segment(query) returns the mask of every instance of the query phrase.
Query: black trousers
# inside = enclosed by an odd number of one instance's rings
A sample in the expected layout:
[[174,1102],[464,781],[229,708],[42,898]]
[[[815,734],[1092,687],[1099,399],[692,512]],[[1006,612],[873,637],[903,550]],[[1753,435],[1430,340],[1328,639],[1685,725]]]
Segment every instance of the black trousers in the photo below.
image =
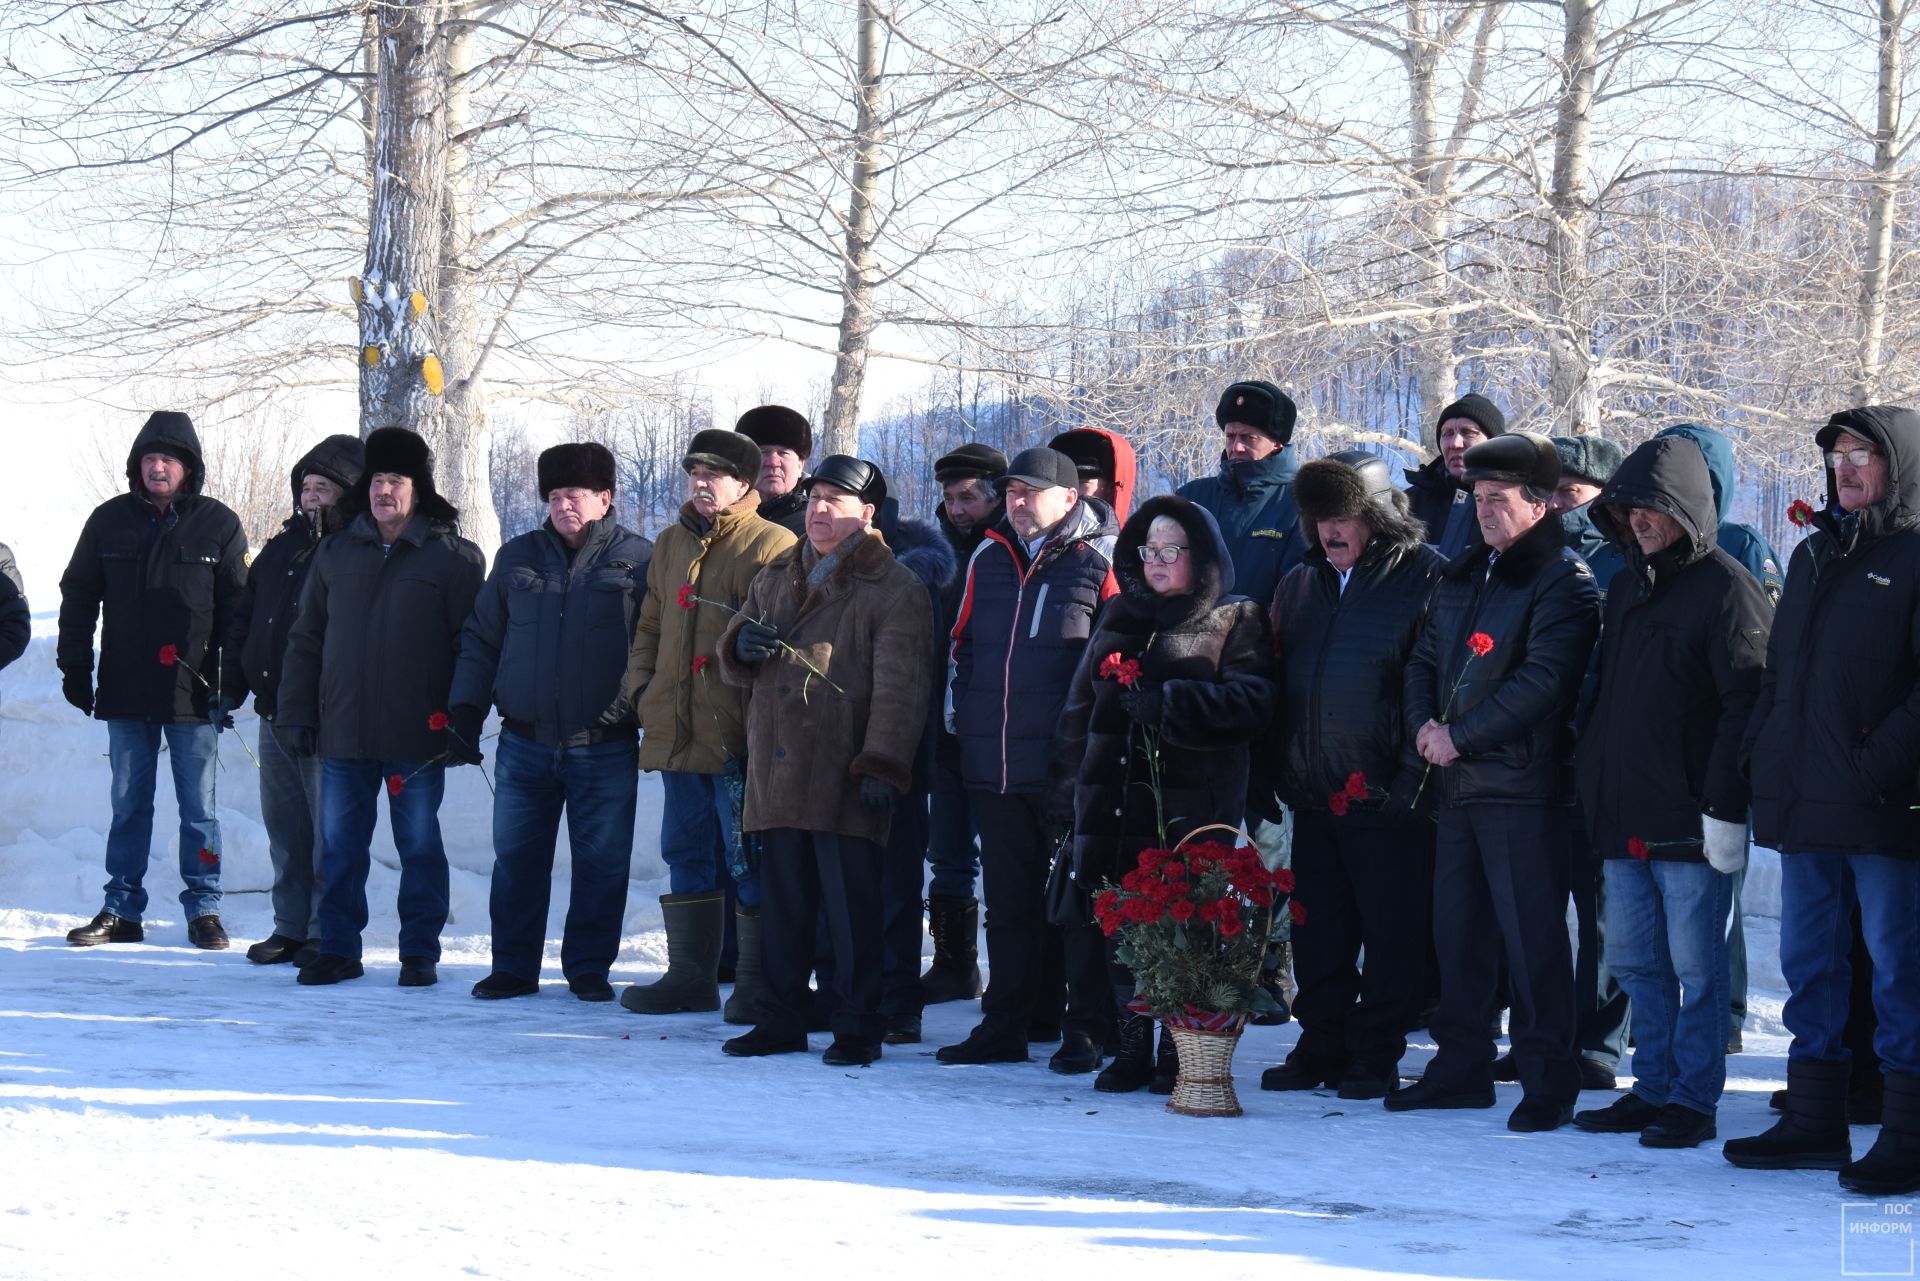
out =
[[1576,1020],[1570,946],[1565,921],[1570,892],[1569,808],[1488,803],[1441,809],[1437,828],[1433,930],[1441,977],[1441,1001],[1430,1028],[1438,1047],[1427,1076],[1448,1090],[1489,1087],[1496,1045],[1490,1031],[1503,952],[1508,964],[1511,1001],[1509,1031],[1514,1067],[1526,1095],[1572,1104],[1580,1090],[1573,1044]]
[[[888,840],[882,850],[881,928],[884,955],[880,1009],[888,1019],[922,1014],[924,1003],[920,966],[925,915],[924,888],[929,797],[916,770],[916,790],[898,800],[891,818]],[[817,925],[814,964],[819,991],[816,998],[830,1010],[835,976],[831,925],[823,909]]]
[[1576,812],[1570,825],[1571,875],[1572,898],[1577,922],[1574,979],[1576,1010],[1575,1050],[1578,1054],[1616,1069],[1626,1048],[1630,1027],[1630,999],[1605,965],[1605,899],[1604,860],[1592,848],[1583,822]]
[[884,1032],[880,1009],[884,962],[882,923],[883,851],[880,845],[856,837],[779,828],[763,831],[760,868],[763,987],[755,1014],[761,1027],[782,1036],[803,1035],[812,1001],[807,981],[813,966],[819,919],[824,916],[834,963],[831,984],[832,1031],[837,1038],[878,1045]]
[[982,880],[989,973],[982,1004],[982,1026],[995,1035],[1024,1040],[1030,1027],[1058,1025],[1062,1020],[1065,994],[1062,933],[1045,918],[1045,887],[1052,859],[1041,795],[1005,794],[976,789],[968,792],[981,845]]
[[1290,1059],[1321,1067],[1334,1075],[1356,1065],[1391,1078],[1406,1048],[1405,1032],[1417,1022],[1426,996],[1433,910],[1434,828],[1427,822],[1334,817],[1327,813],[1302,811],[1296,815],[1292,863],[1297,894],[1308,915],[1292,930],[1293,962],[1298,991],[1291,1010],[1302,1031]]

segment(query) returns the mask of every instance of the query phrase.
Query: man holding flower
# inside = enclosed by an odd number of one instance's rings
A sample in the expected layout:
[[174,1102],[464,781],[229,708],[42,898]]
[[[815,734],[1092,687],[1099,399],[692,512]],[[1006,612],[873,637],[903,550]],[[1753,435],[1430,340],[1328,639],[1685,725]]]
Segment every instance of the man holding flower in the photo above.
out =
[[1513,1131],[1549,1131],[1567,1122],[1581,1083],[1573,1049],[1575,1018],[1570,946],[1564,922],[1570,888],[1573,713],[1599,627],[1599,596],[1591,574],[1570,548],[1550,503],[1561,473],[1558,455],[1547,437],[1513,431],[1475,446],[1465,454],[1463,480],[1472,486],[1481,541],[1448,562],[1405,672],[1404,722],[1425,777],[1420,796],[1437,807],[1434,931],[1442,1000],[1430,1027],[1439,1048],[1421,1082],[1385,1097],[1389,1110],[1493,1107],[1493,1021],[1502,947],[1510,970],[1513,1061],[1525,1094],[1507,1122]]

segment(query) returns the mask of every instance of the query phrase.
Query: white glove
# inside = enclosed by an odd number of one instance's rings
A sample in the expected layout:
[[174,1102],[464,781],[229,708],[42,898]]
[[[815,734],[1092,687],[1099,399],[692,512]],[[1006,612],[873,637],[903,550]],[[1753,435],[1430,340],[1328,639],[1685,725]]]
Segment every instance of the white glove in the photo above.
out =
[[1748,830],[1745,824],[1726,822],[1703,814],[1703,841],[1707,862],[1718,872],[1731,875],[1740,871],[1746,866],[1748,851]]

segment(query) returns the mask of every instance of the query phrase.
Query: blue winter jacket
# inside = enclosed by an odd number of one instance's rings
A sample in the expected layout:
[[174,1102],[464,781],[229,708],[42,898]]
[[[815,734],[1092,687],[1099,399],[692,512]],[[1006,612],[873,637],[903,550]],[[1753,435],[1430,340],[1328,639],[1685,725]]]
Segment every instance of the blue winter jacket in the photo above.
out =
[[1717,539],[1718,546],[1746,567],[1760,583],[1770,605],[1777,606],[1784,586],[1784,575],[1774,548],[1762,534],[1751,526],[1728,521],[1728,516],[1735,490],[1735,464],[1731,443],[1723,433],[1700,424],[1682,423],[1661,431],[1656,438],[1678,437],[1690,440],[1700,449],[1707,462],[1720,521]]
[[1300,562],[1307,548],[1299,530],[1291,485],[1300,464],[1290,444],[1256,463],[1222,460],[1217,475],[1193,480],[1175,492],[1209,512],[1217,522],[1232,559],[1238,593],[1260,602],[1270,601],[1281,576]]
[[1112,564],[1118,527],[1110,508],[1098,499],[1082,498],[1030,563],[1024,546],[1004,517],[988,532],[968,562],[958,616],[952,631],[946,715],[959,743],[964,786],[1006,794],[1037,794],[1047,791],[1053,745],[1077,663],[1092,632],[1093,618],[1105,600],[1119,591]]

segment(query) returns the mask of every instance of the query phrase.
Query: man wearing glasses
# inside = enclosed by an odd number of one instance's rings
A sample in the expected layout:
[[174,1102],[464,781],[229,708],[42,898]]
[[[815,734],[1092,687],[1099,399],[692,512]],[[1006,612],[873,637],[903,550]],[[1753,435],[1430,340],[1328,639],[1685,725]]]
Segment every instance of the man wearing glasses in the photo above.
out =
[[[1920,1190],[1920,699],[1920,416],[1905,408],[1870,406],[1835,414],[1815,436],[1826,463],[1827,503],[1811,517],[1812,531],[1793,555],[1769,644],[1759,698],[1743,744],[1753,787],[1755,839],[1780,852],[1783,919],[1794,924],[1781,932],[1781,968],[1790,990],[1781,1015],[1791,1033],[1786,1106],[1782,1119],[1762,1135],[1728,1142],[1722,1152],[1731,1163],[1747,1168],[1838,1169],[1841,1187],[1868,1196],[1896,1196]],[[1850,1057],[1843,1038],[1850,983],[1850,916],[1856,904],[1874,969],[1875,1047],[1882,1061],[1884,1100],[1880,1137],[1862,1160],[1852,1162],[1847,1110]]]

